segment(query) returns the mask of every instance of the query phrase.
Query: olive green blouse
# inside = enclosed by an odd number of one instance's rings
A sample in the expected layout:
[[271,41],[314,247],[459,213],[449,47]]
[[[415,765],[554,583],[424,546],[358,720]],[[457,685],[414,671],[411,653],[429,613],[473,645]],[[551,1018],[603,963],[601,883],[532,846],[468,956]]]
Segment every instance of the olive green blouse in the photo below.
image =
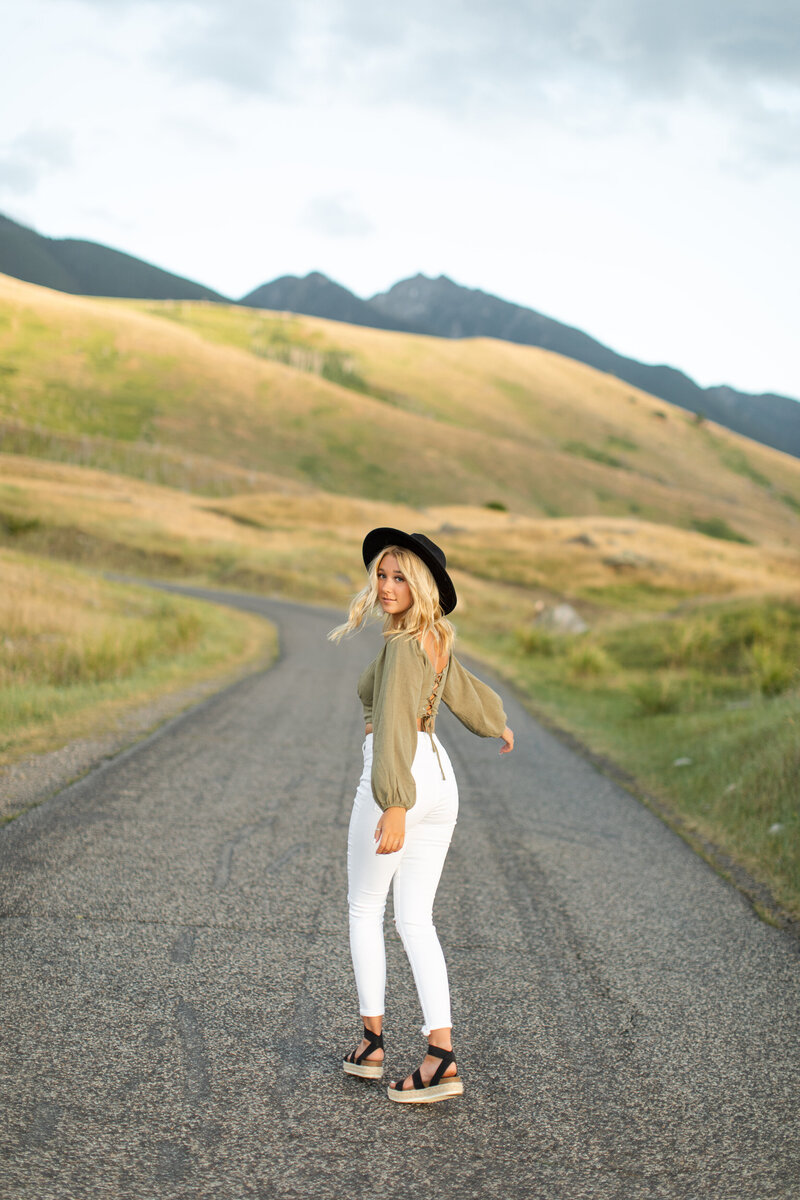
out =
[[500,697],[493,690],[463,667],[452,653],[442,672],[437,673],[418,639],[395,635],[390,637],[381,651],[358,679],[358,694],[363,706],[365,722],[373,724],[372,790],[376,801],[383,811],[392,806],[412,808],[416,799],[416,787],[411,769],[418,741],[417,719],[421,720],[423,729],[432,736],[441,700],[468,729],[481,737],[499,737],[506,726],[506,717]]

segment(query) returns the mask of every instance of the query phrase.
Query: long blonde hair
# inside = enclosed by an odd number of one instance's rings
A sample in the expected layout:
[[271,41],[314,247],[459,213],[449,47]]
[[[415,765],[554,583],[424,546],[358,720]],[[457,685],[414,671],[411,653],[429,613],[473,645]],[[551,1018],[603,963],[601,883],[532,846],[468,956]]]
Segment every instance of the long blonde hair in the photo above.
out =
[[391,615],[387,614],[384,621],[384,634],[424,640],[429,633],[433,634],[440,654],[449,654],[455,638],[455,629],[442,612],[437,584],[430,570],[420,557],[408,549],[390,545],[384,548],[377,554],[368,567],[368,581],[364,588],[356,595],[351,603],[346,621],[328,633],[329,640],[336,642],[361,628],[371,616],[379,613],[379,592],[378,569],[383,558],[388,554],[394,555],[410,589],[412,600],[411,605],[395,625]]

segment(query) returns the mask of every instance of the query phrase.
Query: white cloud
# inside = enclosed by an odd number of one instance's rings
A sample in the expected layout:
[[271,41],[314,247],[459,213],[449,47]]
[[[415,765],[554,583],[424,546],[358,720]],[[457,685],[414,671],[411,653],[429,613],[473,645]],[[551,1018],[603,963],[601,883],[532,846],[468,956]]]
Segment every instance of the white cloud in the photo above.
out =
[[374,228],[372,223],[347,195],[338,194],[334,195],[320,195],[311,198],[305,207],[303,214],[303,223],[316,232],[336,238],[345,237],[363,237],[373,232]]
[[51,172],[69,167],[73,161],[71,133],[63,129],[35,126],[11,139],[0,151],[0,191],[15,195],[29,194],[35,191],[42,177]]

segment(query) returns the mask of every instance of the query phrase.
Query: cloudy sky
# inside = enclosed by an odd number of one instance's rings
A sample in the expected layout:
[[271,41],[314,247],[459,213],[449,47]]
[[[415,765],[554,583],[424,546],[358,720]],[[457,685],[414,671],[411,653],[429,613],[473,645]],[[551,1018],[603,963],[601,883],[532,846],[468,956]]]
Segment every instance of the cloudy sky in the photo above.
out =
[[113,245],[236,297],[279,275],[323,271],[365,297],[419,271],[499,294],[579,327],[627,355],[682,367],[704,385],[725,382],[749,391],[777,390],[800,398],[800,356],[797,352],[800,184],[800,20],[796,0],[425,0],[383,5],[376,0],[8,0],[3,6],[3,71],[0,80],[0,211],[51,236],[77,236]]

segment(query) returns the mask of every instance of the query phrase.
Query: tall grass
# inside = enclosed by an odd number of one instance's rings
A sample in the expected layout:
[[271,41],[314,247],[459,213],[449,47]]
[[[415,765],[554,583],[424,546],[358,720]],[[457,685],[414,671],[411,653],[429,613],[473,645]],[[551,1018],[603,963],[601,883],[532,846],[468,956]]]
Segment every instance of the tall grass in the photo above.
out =
[[72,566],[42,561],[20,553],[0,549],[0,738],[0,765],[42,748],[50,748],[89,728],[93,730],[126,708],[193,682],[229,672],[250,659],[273,653],[274,633],[267,622],[180,597],[166,596],[148,589],[114,584]]

